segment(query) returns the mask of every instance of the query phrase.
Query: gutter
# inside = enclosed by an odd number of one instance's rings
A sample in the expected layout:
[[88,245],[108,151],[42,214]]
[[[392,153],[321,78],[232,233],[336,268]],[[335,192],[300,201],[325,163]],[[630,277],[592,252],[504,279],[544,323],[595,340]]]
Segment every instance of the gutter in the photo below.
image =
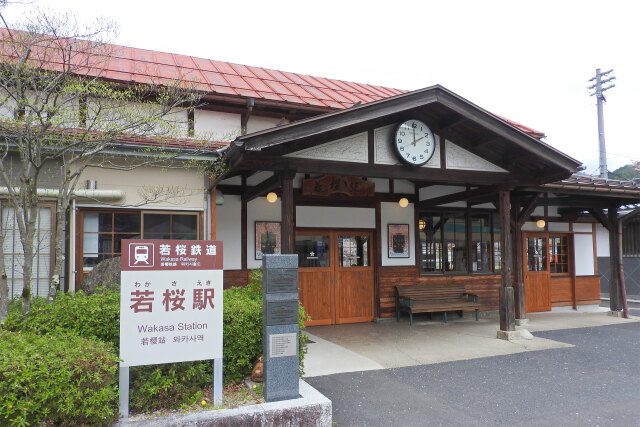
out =
[[[72,191],[71,198],[81,198],[92,199],[107,202],[112,202],[122,200],[126,194],[121,190],[94,190],[79,189]],[[59,190],[55,189],[37,189],[37,195],[44,197],[59,197]],[[9,192],[7,187],[0,187],[0,195],[8,195]],[[16,188],[14,192],[20,192],[20,188]]]

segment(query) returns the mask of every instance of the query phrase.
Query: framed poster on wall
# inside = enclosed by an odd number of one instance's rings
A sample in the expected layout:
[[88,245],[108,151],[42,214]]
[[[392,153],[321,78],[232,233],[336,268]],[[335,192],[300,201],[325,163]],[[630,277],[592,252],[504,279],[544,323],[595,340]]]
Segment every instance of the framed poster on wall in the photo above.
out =
[[409,224],[388,224],[388,258],[409,258]]
[[280,254],[281,248],[281,222],[255,221],[255,260],[261,260],[263,254]]

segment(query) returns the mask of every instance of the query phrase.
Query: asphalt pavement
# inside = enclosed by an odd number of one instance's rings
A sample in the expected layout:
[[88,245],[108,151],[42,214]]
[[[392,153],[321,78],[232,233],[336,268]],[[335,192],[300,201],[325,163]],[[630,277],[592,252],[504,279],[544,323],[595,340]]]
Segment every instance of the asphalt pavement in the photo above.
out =
[[[307,382],[333,401],[333,419],[336,426],[429,426],[433,425],[466,426],[508,425],[513,426],[553,426],[640,425],[640,322],[634,322],[609,326],[536,332],[535,336],[570,344],[575,347],[559,348],[452,362],[387,369],[345,373],[307,378]],[[632,315],[640,315],[640,304],[630,306]]]

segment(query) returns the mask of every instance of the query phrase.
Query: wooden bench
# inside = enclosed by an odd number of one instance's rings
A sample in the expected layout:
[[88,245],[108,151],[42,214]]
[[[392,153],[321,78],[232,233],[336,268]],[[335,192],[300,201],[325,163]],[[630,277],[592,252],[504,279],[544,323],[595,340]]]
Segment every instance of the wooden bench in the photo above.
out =
[[414,285],[396,286],[396,310],[397,320],[400,321],[400,313],[403,311],[408,313],[410,318],[410,325],[413,325],[413,313],[423,313],[444,312],[444,322],[447,323],[447,311],[458,311],[461,317],[464,311],[470,311],[475,310],[476,322],[478,319],[478,311],[480,306],[478,302],[478,296],[466,292],[463,285]]

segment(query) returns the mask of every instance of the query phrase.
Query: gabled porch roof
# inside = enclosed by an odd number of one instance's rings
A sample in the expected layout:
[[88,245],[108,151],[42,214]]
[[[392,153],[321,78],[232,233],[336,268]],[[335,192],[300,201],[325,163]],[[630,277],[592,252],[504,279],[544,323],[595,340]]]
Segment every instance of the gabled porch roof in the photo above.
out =
[[[446,139],[509,172],[496,179],[487,179],[486,184],[504,182],[513,185],[538,185],[566,178],[579,169],[581,163],[532,135],[541,135],[527,132],[513,123],[492,114],[441,86],[437,85],[357,106],[239,137],[232,143],[227,155],[230,160],[231,172],[255,169],[257,159],[267,160],[271,170],[290,169],[304,172],[304,166],[310,166],[308,162],[281,157],[286,154],[319,145],[324,143],[396,123],[411,117],[424,121],[442,140]],[[345,174],[408,179],[415,182],[431,182],[435,171],[431,168],[413,168],[374,164],[347,165],[348,161],[339,163],[345,163]],[[475,183],[471,177],[463,174],[452,182],[463,183],[466,179],[469,184]],[[385,171],[391,167],[400,172]],[[381,171],[377,176],[374,169]]]

